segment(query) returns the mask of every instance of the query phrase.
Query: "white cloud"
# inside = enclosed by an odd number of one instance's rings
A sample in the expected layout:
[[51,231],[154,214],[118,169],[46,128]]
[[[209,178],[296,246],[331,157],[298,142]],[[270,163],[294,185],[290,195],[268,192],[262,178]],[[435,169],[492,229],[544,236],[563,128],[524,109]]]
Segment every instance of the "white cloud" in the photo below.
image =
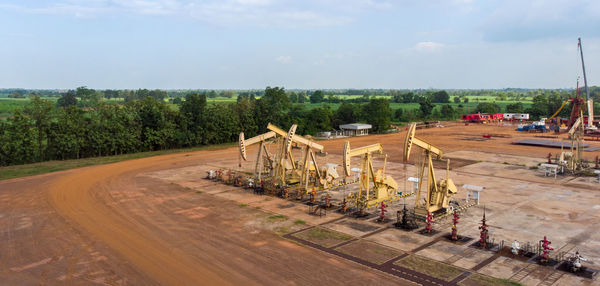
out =
[[176,0],[111,0],[118,8],[127,10],[131,12],[142,14],[153,15],[159,15],[174,14],[179,12],[183,10],[183,5],[180,1]]
[[290,64],[292,61],[292,57],[290,56],[280,56],[275,59],[275,60],[280,63],[283,64]]
[[574,38],[578,35],[598,36],[600,30],[596,28],[600,23],[598,15],[600,11],[600,1],[580,0],[525,1],[515,0],[507,0],[498,2],[490,7],[490,11],[481,26],[483,33],[483,38],[488,41],[500,42],[525,41],[566,37]]
[[236,2],[242,5],[254,5],[263,6],[271,4],[273,2],[270,0],[236,0]]
[[420,42],[416,44],[413,48],[415,50],[421,52],[433,52],[441,50],[444,46],[444,44],[430,41],[425,41],[427,42]]
[[322,2],[315,0],[308,0],[302,3],[286,0],[277,1],[273,0],[56,0],[27,5],[17,1],[16,4],[0,4],[0,9],[11,10],[35,14],[43,14],[66,15],[85,18],[99,17],[108,14],[172,15],[178,17],[188,17],[214,26],[233,26],[286,27],[315,27],[338,26],[352,22],[366,10],[374,10],[389,6],[386,1],[366,0],[348,0],[349,3],[343,3],[343,11],[340,11],[340,2],[335,0]]

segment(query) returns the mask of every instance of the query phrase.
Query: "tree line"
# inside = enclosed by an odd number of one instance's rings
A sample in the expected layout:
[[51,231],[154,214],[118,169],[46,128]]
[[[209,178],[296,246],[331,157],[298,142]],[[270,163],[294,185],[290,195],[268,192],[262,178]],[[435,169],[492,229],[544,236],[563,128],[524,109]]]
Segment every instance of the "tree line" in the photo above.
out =
[[[111,90],[99,92],[85,87],[81,87],[64,93],[56,102],[33,95],[23,108],[15,110],[12,116],[0,121],[0,165],[4,166],[52,160],[60,160],[209,145],[236,141],[240,132],[244,132],[247,138],[266,132],[266,127],[269,122],[284,128],[298,123],[297,133],[307,135],[339,128],[341,124],[360,122],[372,124],[374,133],[387,132],[392,122],[405,122],[434,119],[454,120],[464,112],[461,103],[455,109],[449,104],[450,96],[446,91],[432,92],[422,96],[406,91],[399,92],[390,98],[363,96],[360,101],[342,101],[335,111],[327,104],[311,109],[299,101],[301,94],[287,91],[280,87],[269,87],[259,92],[240,92],[235,102],[207,104],[210,91],[188,93],[177,102],[177,108],[171,108],[164,100],[167,92],[156,90],[146,90],[128,91],[130,98],[118,104],[110,104],[99,97],[114,94]],[[527,112],[534,116],[546,116],[555,112],[566,97],[561,93],[541,94],[534,95],[534,105],[524,110],[521,102],[506,105],[506,112]],[[474,112],[502,113],[498,104],[484,102],[479,104]],[[411,109],[391,109],[390,102],[406,102],[418,102],[418,107]],[[316,95],[325,97],[323,93],[314,91],[304,99],[309,100]],[[568,106],[560,115],[570,114]],[[437,102],[442,102],[439,108],[435,108]]]
[[130,100],[121,104],[109,104],[96,98],[95,92],[82,88],[65,94],[55,102],[33,95],[25,108],[15,110],[12,116],[0,121],[0,165],[4,166],[52,160],[61,160],[187,147],[234,142],[242,131],[249,137],[266,132],[266,127],[269,122],[285,128],[296,122],[299,134],[314,134],[319,131],[331,130],[341,124],[363,121],[373,124],[374,132],[382,132],[388,129],[392,115],[388,100],[375,98],[364,104],[344,103],[336,112],[327,106],[309,110],[300,104],[292,104],[284,88],[268,86],[260,99],[250,95],[242,96],[234,103],[207,104],[207,93],[188,93],[175,110],[171,108],[161,99],[146,93],[144,98]]

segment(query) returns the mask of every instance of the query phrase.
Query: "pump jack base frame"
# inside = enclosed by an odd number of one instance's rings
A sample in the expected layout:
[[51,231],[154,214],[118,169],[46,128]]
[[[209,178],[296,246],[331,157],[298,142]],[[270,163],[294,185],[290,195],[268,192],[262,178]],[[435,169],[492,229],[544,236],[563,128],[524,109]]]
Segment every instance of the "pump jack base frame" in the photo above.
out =
[[559,264],[560,262],[560,261],[550,258],[548,262],[544,263],[541,262],[541,255],[538,255],[532,259],[532,262],[534,262],[542,266],[553,267]]
[[399,229],[407,232],[411,232],[421,227],[417,224],[414,225],[410,223],[408,223],[405,225],[404,226],[401,222],[397,222],[393,224],[396,229]]
[[418,233],[425,236],[431,237],[439,233],[440,231],[433,229],[429,232],[426,232],[426,229],[424,228],[416,232]]
[[443,236],[448,242],[459,245],[463,245],[473,240],[473,238],[459,235],[457,240],[453,240],[451,234],[448,234]]
[[512,248],[508,245],[501,249],[503,250],[498,251],[498,255],[523,262],[527,262],[528,261],[533,257],[538,255],[532,252],[526,252],[521,249],[520,251],[519,249],[519,254],[513,254],[512,252]]
[[571,262],[567,261],[563,261],[556,269],[562,271],[567,272],[573,275],[584,278],[590,279],[594,279],[594,278],[600,270],[593,269],[583,266],[582,266],[580,270],[576,272],[571,271]]
[[377,218],[372,222],[380,224],[386,224],[392,221],[393,220],[387,217],[382,220],[381,221],[379,217]]
[[352,217],[359,219],[369,219],[376,216],[376,215],[363,210],[363,211],[358,210],[354,210],[351,214]]
[[477,241],[470,245],[468,246],[470,247],[484,250],[497,252],[493,250],[497,248],[498,248],[498,243],[494,243],[490,242],[486,243],[485,249],[484,249],[480,246],[480,242],[478,239]]

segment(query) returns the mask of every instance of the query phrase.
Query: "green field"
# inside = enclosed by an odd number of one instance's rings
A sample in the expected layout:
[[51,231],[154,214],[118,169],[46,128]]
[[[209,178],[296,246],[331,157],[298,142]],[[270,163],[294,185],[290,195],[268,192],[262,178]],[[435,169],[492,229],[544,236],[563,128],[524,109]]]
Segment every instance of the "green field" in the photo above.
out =
[[[462,104],[464,113],[468,113],[473,111],[479,103],[485,102],[498,104],[504,112],[506,105],[518,102],[513,100],[502,101],[498,101],[496,96],[466,96],[470,99],[468,103],[449,103],[455,110]],[[6,94],[0,94],[0,118],[4,118],[10,116],[15,109],[23,109],[29,101],[29,98],[8,98]],[[325,102],[319,103],[314,103],[306,102],[302,104],[309,110],[320,107],[329,106],[332,110],[336,110],[342,103],[329,103]],[[392,110],[400,109],[409,110],[419,109],[419,103],[397,103],[391,102],[390,106]],[[233,103],[238,100],[235,96],[231,98],[222,97],[210,98],[206,101],[211,104],[222,103]],[[112,98],[110,99],[104,99],[104,102],[111,104],[123,104],[124,98]],[[343,100],[347,100],[362,97],[357,95],[339,95],[338,97]],[[522,100],[525,109],[530,107],[532,103],[530,97],[526,100]],[[178,104],[169,103],[167,105],[173,110],[179,110]],[[434,103],[436,110],[440,111],[442,103]],[[43,97],[51,101],[55,101],[59,98],[53,97]],[[379,98],[391,98],[386,96],[371,96]],[[170,102],[170,99],[165,99],[166,102]]]
[[28,98],[12,98],[0,97],[0,118],[7,117],[11,115],[12,115],[13,111],[17,109],[22,109],[28,104],[29,100]]
[[[516,103],[516,101],[494,101],[490,100],[488,101],[475,102],[461,103],[433,103],[435,106],[434,110],[440,111],[442,105],[448,104],[456,110],[461,105],[465,113],[472,112],[476,108],[478,104],[483,102],[494,103],[500,106],[503,113],[506,109],[506,105]],[[420,104],[416,103],[394,103],[390,103],[390,108],[393,110],[399,109],[410,110],[419,109]],[[308,109],[312,109],[325,106],[329,106],[332,110],[336,110],[342,103],[302,103]],[[533,105],[531,101],[523,102],[525,101],[520,101],[523,105],[525,109]]]

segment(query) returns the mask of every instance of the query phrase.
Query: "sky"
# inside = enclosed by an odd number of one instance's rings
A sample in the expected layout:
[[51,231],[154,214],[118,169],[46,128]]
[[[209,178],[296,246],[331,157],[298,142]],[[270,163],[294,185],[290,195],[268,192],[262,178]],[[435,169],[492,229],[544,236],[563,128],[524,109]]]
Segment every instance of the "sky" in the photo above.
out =
[[72,88],[83,86],[99,89],[189,89],[263,89],[267,86],[282,86],[288,89],[352,88],[437,89],[528,88],[573,88],[583,75],[576,40],[581,36],[589,85],[600,85],[600,0],[403,0],[161,0],[1,0],[0,8],[0,88]]

